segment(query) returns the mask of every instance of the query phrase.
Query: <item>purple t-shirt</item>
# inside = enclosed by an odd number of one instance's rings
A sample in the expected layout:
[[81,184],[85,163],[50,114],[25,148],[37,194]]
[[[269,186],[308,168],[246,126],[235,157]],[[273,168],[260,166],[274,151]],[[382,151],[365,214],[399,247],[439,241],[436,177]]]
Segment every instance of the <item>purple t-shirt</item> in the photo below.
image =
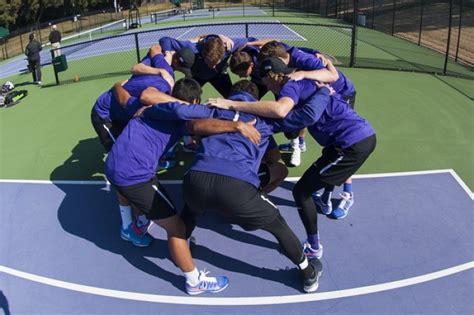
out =
[[188,40],[179,40],[169,37],[164,37],[160,38],[159,43],[163,52],[170,51],[178,51],[186,47],[192,49],[193,52],[196,53],[198,52],[196,43],[194,43]]
[[277,99],[284,97],[288,97],[292,99],[294,103],[294,107],[299,107],[303,105],[306,101],[317,89],[316,83],[312,80],[306,80],[295,81],[291,80],[286,82],[282,87],[278,96]]
[[[123,87],[130,93],[130,95],[138,98],[141,94],[147,87],[154,87],[158,90],[164,93],[169,94],[171,93],[171,88],[169,84],[163,79],[161,75],[132,75],[130,79],[125,83]],[[174,72],[170,65],[167,62],[162,54],[158,54],[153,57],[154,58],[146,57],[141,61],[142,64],[150,66],[154,68],[161,68],[165,70],[174,78]]]
[[155,120],[144,117],[130,120],[125,128],[114,144],[106,159],[105,166],[105,173],[109,181],[113,184],[119,186],[129,186],[148,181],[155,176],[158,166],[159,159],[166,151],[184,135],[185,131],[185,125],[184,121],[169,121]]
[[[125,125],[133,115],[130,110],[124,109],[116,101],[112,90],[108,90],[99,96],[94,106],[94,109],[101,118],[110,121],[118,122]],[[139,98],[144,89],[150,86],[157,88],[160,91],[169,94],[171,93],[171,88],[167,82],[159,75],[132,75],[132,76],[123,87],[135,98]],[[144,65],[151,66],[157,68],[163,68],[174,77],[174,72],[161,53],[152,58],[148,55],[144,57],[141,61]],[[140,107],[132,106],[132,108],[136,110]]]

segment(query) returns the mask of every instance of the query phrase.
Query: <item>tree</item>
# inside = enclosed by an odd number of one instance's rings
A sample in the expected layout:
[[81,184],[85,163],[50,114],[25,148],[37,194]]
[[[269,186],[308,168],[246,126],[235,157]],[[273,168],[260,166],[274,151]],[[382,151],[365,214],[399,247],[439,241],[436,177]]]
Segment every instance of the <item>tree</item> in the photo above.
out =
[[8,30],[10,27],[10,25],[14,25],[17,18],[21,0],[7,0],[5,1],[1,1],[0,4],[0,25],[5,26]]

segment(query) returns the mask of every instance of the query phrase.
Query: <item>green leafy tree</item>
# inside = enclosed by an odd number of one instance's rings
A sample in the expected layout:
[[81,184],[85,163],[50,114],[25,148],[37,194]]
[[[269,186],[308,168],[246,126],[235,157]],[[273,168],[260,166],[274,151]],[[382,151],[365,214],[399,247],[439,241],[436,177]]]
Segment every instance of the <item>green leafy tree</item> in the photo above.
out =
[[10,25],[14,25],[17,18],[19,9],[21,4],[21,0],[7,0],[5,1],[0,1],[0,26],[4,26],[8,29]]

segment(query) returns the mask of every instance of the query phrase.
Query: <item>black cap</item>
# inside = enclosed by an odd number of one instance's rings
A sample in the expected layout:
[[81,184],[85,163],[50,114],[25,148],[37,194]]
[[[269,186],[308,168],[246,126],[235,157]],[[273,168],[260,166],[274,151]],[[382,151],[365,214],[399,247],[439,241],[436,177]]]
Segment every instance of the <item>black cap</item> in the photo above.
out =
[[180,68],[179,70],[184,73],[186,77],[192,77],[191,71],[191,67],[193,66],[195,59],[195,55],[192,49],[187,47],[185,47],[176,52],[177,56],[177,58],[180,64]]
[[271,57],[264,60],[260,63],[260,77],[262,78],[267,76],[270,71],[276,73],[288,74],[292,73],[295,69],[296,68],[290,68],[280,59],[276,57]]

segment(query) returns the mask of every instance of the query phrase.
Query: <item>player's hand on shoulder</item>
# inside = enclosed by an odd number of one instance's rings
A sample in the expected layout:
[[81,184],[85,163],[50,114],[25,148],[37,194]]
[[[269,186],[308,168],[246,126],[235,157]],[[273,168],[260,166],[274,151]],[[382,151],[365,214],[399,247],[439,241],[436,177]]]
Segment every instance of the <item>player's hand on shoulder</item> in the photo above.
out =
[[328,83],[324,83],[317,81],[315,81],[318,88],[319,89],[323,88],[327,88],[329,91],[330,92],[329,95],[331,95],[335,94],[335,92],[334,88],[329,85]]
[[256,119],[254,119],[248,122],[237,121],[237,129],[242,135],[248,139],[253,143],[257,145],[261,142],[261,135],[260,133],[254,126],[256,122]]
[[232,105],[232,101],[221,98],[209,98],[206,104],[211,107],[214,107],[224,109],[231,109]]

